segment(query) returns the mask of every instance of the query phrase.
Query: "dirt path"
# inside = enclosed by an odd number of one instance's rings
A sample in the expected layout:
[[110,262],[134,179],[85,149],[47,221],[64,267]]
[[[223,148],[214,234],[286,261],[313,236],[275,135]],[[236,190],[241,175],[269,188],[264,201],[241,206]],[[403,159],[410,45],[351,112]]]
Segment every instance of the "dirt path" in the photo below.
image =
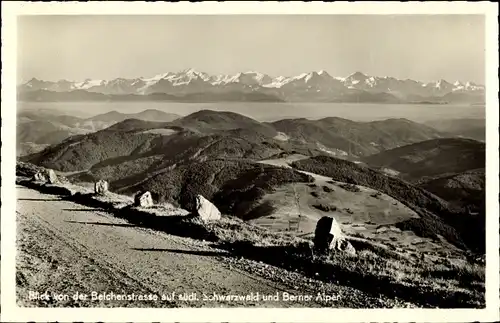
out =
[[[225,256],[222,252],[193,244],[186,239],[136,227],[97,209],[89,208],[23,187],[18,185],[17,218],[17,285],[18,305],[23,306],[162,307],[204,307],[237,306],[281,307],[322,306],[312,301],[283,301],[282,292],[297,293],[283,286],[239,270],[217,260],[218,257]],[[224,301],[204,298],[204,294],[213,297],[214,293],[221,296],[230,295],[251,296],[255,299]],[[276,295],[280,294],[279,301],[264,301],[262,295]],[[184,293],[198,299],[193,301],[178,299]],[[72,300],[76,292],[87,295],[86,299]],[[39,295],[29,292],[48,293],[50,299],[40,299]],[[68,295],[69,299],[55,300],[54,294]],[[117,299],[116,294],[135,299],[131,301]],[[93,292],[99,296],[112,299],[92,299]],[[162,300],[162,294],[171,298]],[[151,299],[156,294],[157,300]]]
[[[291,163],[299,160],[308,158],[309,157],[300,155],[296,156],[292,155],[287,158],[271,159],[258,161],[258,163],[287,168],[294,168],[289,164]],[[318,182],[325,182],[333,180],[329,177],[324,176],[309,172],[296,169],[294,169],[295,171],[311,176]]]

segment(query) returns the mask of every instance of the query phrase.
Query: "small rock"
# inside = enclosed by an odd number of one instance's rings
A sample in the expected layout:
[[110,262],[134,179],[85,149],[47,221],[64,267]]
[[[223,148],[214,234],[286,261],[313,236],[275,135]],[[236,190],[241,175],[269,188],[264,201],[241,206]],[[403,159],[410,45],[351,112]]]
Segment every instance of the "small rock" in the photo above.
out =
[[346,239],[342,237],[338,239],[334,239],[330,245],[330,250],[338,250],[343,251],[349,254],[353,255],[357,254],[354,248],[349,241],[346,240]]

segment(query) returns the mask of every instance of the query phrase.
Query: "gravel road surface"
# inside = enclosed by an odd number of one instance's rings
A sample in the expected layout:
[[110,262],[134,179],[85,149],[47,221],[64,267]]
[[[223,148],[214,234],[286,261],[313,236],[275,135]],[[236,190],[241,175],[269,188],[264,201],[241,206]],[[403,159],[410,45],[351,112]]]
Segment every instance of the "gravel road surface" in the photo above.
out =
[[[18,200],[17,205],[17,296],[19,306],[80,307],[246,307],[252,306],[265,307],[316,307],[322,305],[310,300],[284,300],[284,293],[297,294],[285,286],[262,278],[231,266],[219,259],[231,256],[201,244],[190,243],[189,239],[169,235],[137,227],[100,210],[87,207],[17,185]],[[278,292],[279,299],[264,300],[265,295],[275,296]],[[232,299],[220,299],[229,295]]]

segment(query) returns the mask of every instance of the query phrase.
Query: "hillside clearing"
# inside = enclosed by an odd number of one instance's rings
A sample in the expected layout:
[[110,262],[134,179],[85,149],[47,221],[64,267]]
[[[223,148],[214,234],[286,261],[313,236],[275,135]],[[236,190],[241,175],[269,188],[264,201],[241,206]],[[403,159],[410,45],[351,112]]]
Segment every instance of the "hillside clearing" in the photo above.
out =
[[[373,189],[358,185],[359,192],[353,192],[344,188],[346,183],[335,181],[328,177],[303,171],[299,172],[310,175],[315,179],[313,185],[304,183],[294,183],[281,186],[272,193],[265,195],[260,202],[273,207],[273,214],[252,220],[251,222],[275,232],[279,232],[304,237],[312,236],[317,221],[324,215],[333,216],[342,226],[347,235],[386,245],[402,254],[406,253],[411,256],[421,252],[426,254],[433,259],[451,256],[461,257],[461,250],[443,239],[436,244],[435,239],[425,238],[419,238],[414,232],[400,229],[393,225],[412,218],[416,219],[421,218],[417,213],[392,197]],[[292,161],[305,159],[298,156],[259,162],[285,166]],[[317,205],[327,206],[332,210],[326,212],[318,209]],[[414,242],[421,241],[416,250]]]

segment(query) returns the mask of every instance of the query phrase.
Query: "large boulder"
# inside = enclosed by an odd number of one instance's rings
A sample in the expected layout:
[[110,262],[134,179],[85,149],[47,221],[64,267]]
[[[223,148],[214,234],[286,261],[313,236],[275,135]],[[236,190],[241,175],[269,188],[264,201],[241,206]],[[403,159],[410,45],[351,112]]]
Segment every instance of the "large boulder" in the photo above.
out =
[[54,170],[50,169],[47,169],[46,172],[47,178],[48,183],[53,184],[57,183],[58,181],[57,175],[55,174]]
[[151,207],[154,205],[151,193],[148,191],[144,192],[139,192],[139,193],[135,195],[134,202],[134,206],[143,207]]
[[33,180],[36,181],[44,182],[52,184],[54,184],[58,182],[57,174],[56,176],[55,172],[51,169],[44,169],[43,171],[39,171],[34,175]]
[[355,254],[355,250],[351,244],[346,239],[342,231],[340,226],[336,220],[333,217],[323,216],[317,223],[315,231],[314,242],[314,249],[319,253],[325,253],[329,250],[337,250],[346,252],[351,254]]
[[44,173],[39,171],[40,172],[35,173],[35,175],[33,177],[33,181],[37,181],[46,182],[47,180],[47,179]]
[[95,194],[104,195],[108,192],[109,188],[109,185],[107,181],[103,180],[100,180],[94,184],[94,186]]
[[205,221],[209,221],[218,220],[221,218],[221,214],[217,207],[214,205],[208,200],[201,195],[197,195],[196,198],[196,203],[194,213],[203,220]]

